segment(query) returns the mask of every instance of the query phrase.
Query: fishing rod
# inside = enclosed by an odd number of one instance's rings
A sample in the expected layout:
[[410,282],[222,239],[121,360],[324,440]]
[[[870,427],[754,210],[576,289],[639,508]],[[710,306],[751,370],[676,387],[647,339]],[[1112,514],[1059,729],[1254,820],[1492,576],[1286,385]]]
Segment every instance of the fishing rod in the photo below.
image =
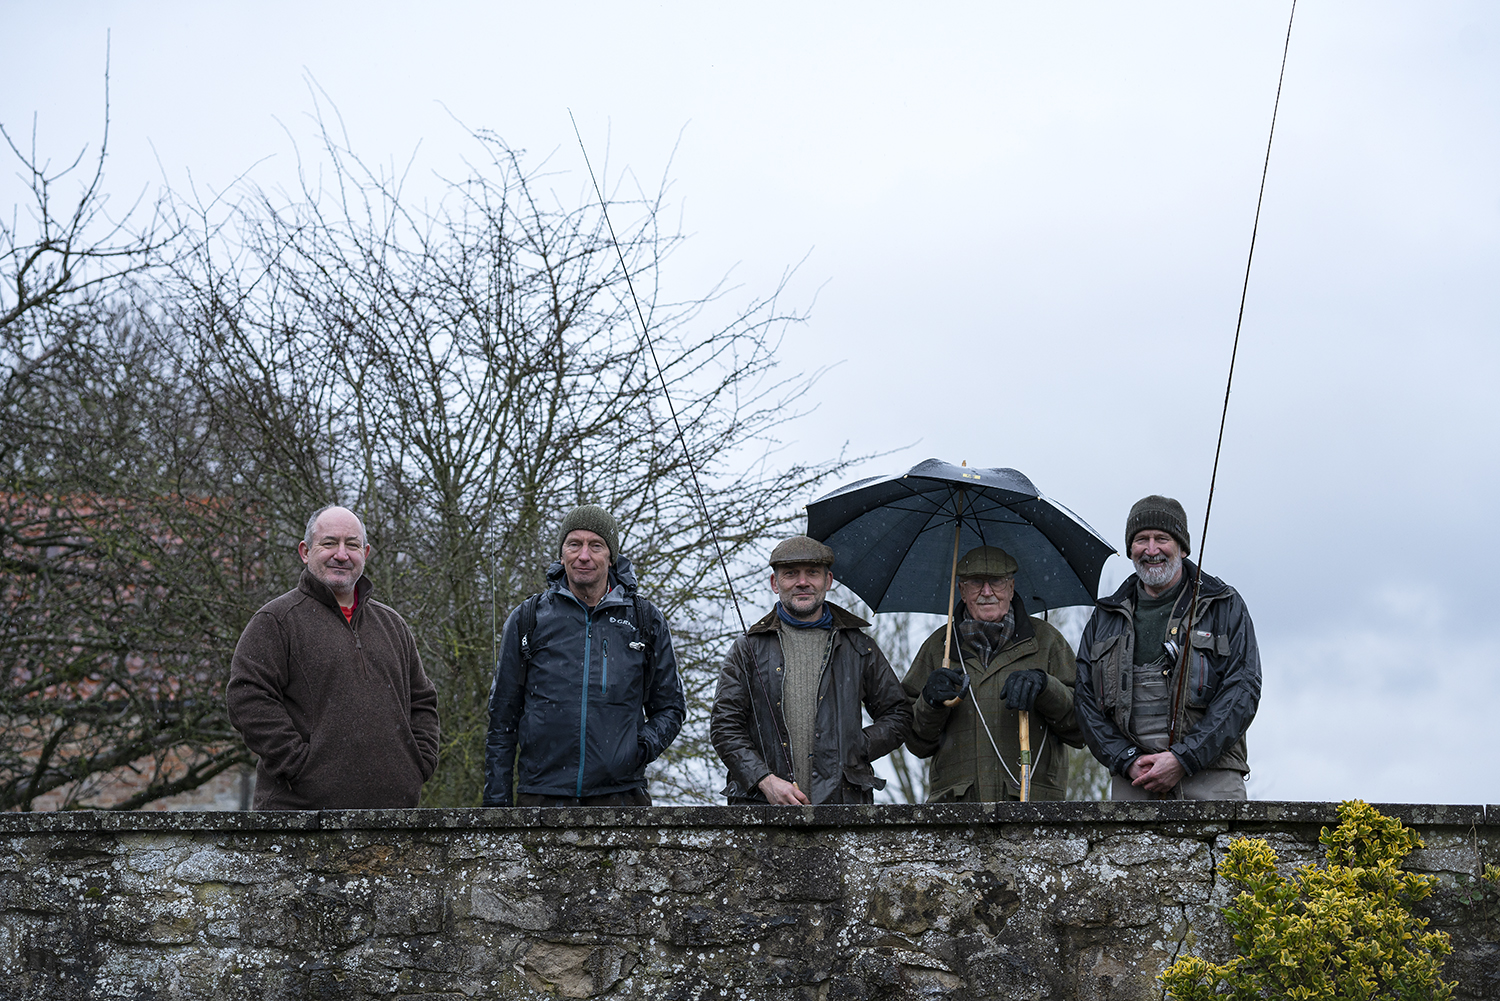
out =
[[575,118],[569,108],[568,113],[593,185],[636,312],[642,336],[661,384],[662,391],[687,463],[696,497],[713,542],[717,559],[721,567],[742,631],[748,631],[716,529],[705,501],[691,451],[688,447],[676,409],[672,402],[663,369],[658,359],[645,317],[631,278],[630,272],[608,213],[607,203],[590,161]]
[[1191,649],[1191,631],[1199,601],[1207,536],[1221,453],[1238,347],[1240,340],[1250,277],[1270,160],[1296,8],[1296,0],[1292,0],[1262,172],[1244,276],[1215,452],[1202,532],[1200,536],[1198,568],[1187,618],[1188,629],[1178,654],[1178,680],[1172,703],[1172,721],[1169,733],[1169,744],[1175,743],[1180,733],[1188,673],[1186,669]]

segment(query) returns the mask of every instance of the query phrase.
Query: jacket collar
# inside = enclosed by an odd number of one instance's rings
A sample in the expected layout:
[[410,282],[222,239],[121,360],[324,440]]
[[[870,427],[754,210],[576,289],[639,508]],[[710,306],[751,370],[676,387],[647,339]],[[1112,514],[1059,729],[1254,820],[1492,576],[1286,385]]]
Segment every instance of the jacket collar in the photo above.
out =
[[[628,596],[635,593],[637,584],[632,565],[627,556],[619,555],[609,570],[609,588],[601,599],[598,607],[608,603],[612,604],[624,602]],[[577,600],[568,587],[564,568],[560,560],[554,560],[547,569],[547,591],[552,592],[565,593],[571,598]]]
[[[833,618],[833,631],[853,629],[857,630],[869,627],[870,623],[832,602],[826,602],[827,607],[831,610]],[[764,617],[753,624],[747,629],[747,634],[773,632],[777,629],[778,617],[774,607]]]
[[[1223,596],[1229,589],[1220,579],[1202,572],[1191,560],[1184,558],[1184,585],[1173,613],[1173,618],[1179,618],[1187,613],[1187,605],[1191,603],[1195,577],[1202,576],[1199,588],[1199,603],[1203,604]],[[1134,607],[1138,575],[1132,573],[1111,596],[1096,600],[1096,606],[1124,612]]]
[[[331,609],[340,610],[340,605],[332,590],[315,577],[305,567],[298,582],[298,589]],[[356,604],[356,612],[364,606],[374,583],[363,573],[356,582],[355,589],[357,599]]]
[[[1019,594],[1015,594],[1012,599],[1011,607],[1015,615],[1015,625],[1010,640],[1006,645],[1006,649],[1035,635],[1035,630],[1030,616],[1026,611],[1022,600]],[[962,599],[956,599],[954,617],[955,636],[957,624],[971,618]]]

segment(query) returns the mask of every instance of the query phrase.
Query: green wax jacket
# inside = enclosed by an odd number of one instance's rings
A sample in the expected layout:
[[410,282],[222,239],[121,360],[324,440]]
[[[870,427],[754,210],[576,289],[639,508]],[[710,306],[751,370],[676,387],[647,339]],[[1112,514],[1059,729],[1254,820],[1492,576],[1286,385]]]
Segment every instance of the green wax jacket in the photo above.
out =
[[[946,624],[925,640],[902,684],[914,704],[914,726],[906,746],[919,757],[929,758],[928,802],[1018,800],[1020,771],[1019,713],[1006,707],[1000,693],[1008,676],[1017,671],[1042,669],[1049,677],[1030,714],[1030,741],[1033,757],[1032,800],[1064,800],[1069,769],[1063,743],[1081,748],[1084,736],[1074,713],[1075,655],[1064,638],[1051,624],[1027,616],[1017,602],[1016,628],[1008,644],[983,664],[970,646],[960,649],[956,625],[967,615],[960,603],[948,666],[959,670],[959,653],[971,680],[961,702],[954,707],[932,706],[920,695],[929,675],[942,664]],[[997,746],[1015,780],[1005,772],[996,756]],[[976,705],[990,728],[988,737],[975,711]]]

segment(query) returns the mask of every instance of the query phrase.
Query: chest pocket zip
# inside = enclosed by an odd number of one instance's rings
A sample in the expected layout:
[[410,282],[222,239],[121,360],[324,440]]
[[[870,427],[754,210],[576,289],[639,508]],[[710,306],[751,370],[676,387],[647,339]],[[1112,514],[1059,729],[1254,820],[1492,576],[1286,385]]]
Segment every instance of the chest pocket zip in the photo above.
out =
[[1224,656],[1228,655],[1228,638],[1223,634],[1215,634],[1205,630],[1195,630],[1190,635],[1193,652],[1193,664],[1197,674],[1197,682],[1195,694],[1195,700],[1201,704],[1208,686],[1210,675],[1209,652]]
[[602,640],[602,658],[601,681],[601,692],[607,691],[608,652],[607,637]]
[[585,763],[587,710],[590,666],[592,621],[592,611],[585,608],[585,619],[586,623],[584,653],[584,676],[581,695],[579,737],[579,753],[575,796],[582,798],[583,788]]

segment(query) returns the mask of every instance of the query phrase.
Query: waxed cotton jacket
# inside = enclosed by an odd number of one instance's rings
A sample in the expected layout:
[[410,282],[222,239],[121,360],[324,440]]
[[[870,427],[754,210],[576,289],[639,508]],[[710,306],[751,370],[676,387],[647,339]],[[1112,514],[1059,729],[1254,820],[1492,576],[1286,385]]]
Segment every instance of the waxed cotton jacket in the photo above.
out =
[[[968,614],[959,603],[948,666],[960,670],[960,655],[971,684],[958,706],[931,706],[921,694],[930,674],[942,665],[947,626],[939,627],[922,645],[902,684],[914,703],[914,726],[906,746],[919,757],[929,758],[928,802],[965,801],[993,802],[1019,798],[1020,759],[1019,712],[1007,708],[1000,694],[1007,678],[1018,671],[1043,670],[1048,679],[1029,714],[1031,748],[1033,755],[1030,795],[1033,800],[1063,800],[1067,794],[1068,758],[1064,744],[1083,747],[1083,735],[1074,711],[1075,656],[1063,636],[1050,623],[1027,616],[1016,598],[1016,625],[1010,640],[984,664],[969,646],[961,646],[956,627]],[[1006,766],[996,756],[996,746]]]
[[[833,634],[819,682],[811,788],[804,791],[812,803],[869,803],[886,782],[874,773],[871,762],[897,748],[905,739],[911,727],[911,709],[890,665],[874,640],[861,631],[870,623],[829,602],[833,618]],[[736,640],[723,664],[711,716],[710,733],[714,748],[729,770],[725,792],[730,803],[766,803],[757,783],[773,772],[788,782],[795,781],[789,736],[781,706],[784,666],[775,608]],[[862,726],[861,705],[868,710],[873,723]]]
[[683,723],[686,707],[667,624],[653,604],[640,602],[653,621],[636,624],[635,579],[628,559],[620,555],[610,571],[610,588],[595,608],[589,609],[569,591],[561,562],[554,562],[548,570],[548,587],[537,600],[528,661],[522,654],[521,610],[513,610],[504,626],[501,651],[490,695],[490,721],[486,744],[485,806],[512,806],[512,784],[521,793],[570,798],[605,795],[645,787],[645,767],[671,743]]
[[[1256,713],[1261,687],[1261,668],[1253,624],[1240,594],[1217,578],[1203,573],[1196,612],[1185,630],[1182,622],[1189,614],[1198,567],[1184,559],[1184,585],[1166,626],[1168,640],[1190,631],[1191,643],[1183,705],[1172,705],[1173,719],[1181,715],[1177,740],[1170,745],[1189,776],[1207,767],[1249,772],[1245,734]],[[1137,590],[1137,575],[1131,575],[1111,597],[1099,599],[1078,648],[1076,699],[1077,712],[1093,755],[1115,774],[1124,775],[1131,761],[1143,751],[1131,736],[1134,647],[1133,609]],[[1175,661],[1167,682],[1175,703],[1183,668],[1181,659]]]

